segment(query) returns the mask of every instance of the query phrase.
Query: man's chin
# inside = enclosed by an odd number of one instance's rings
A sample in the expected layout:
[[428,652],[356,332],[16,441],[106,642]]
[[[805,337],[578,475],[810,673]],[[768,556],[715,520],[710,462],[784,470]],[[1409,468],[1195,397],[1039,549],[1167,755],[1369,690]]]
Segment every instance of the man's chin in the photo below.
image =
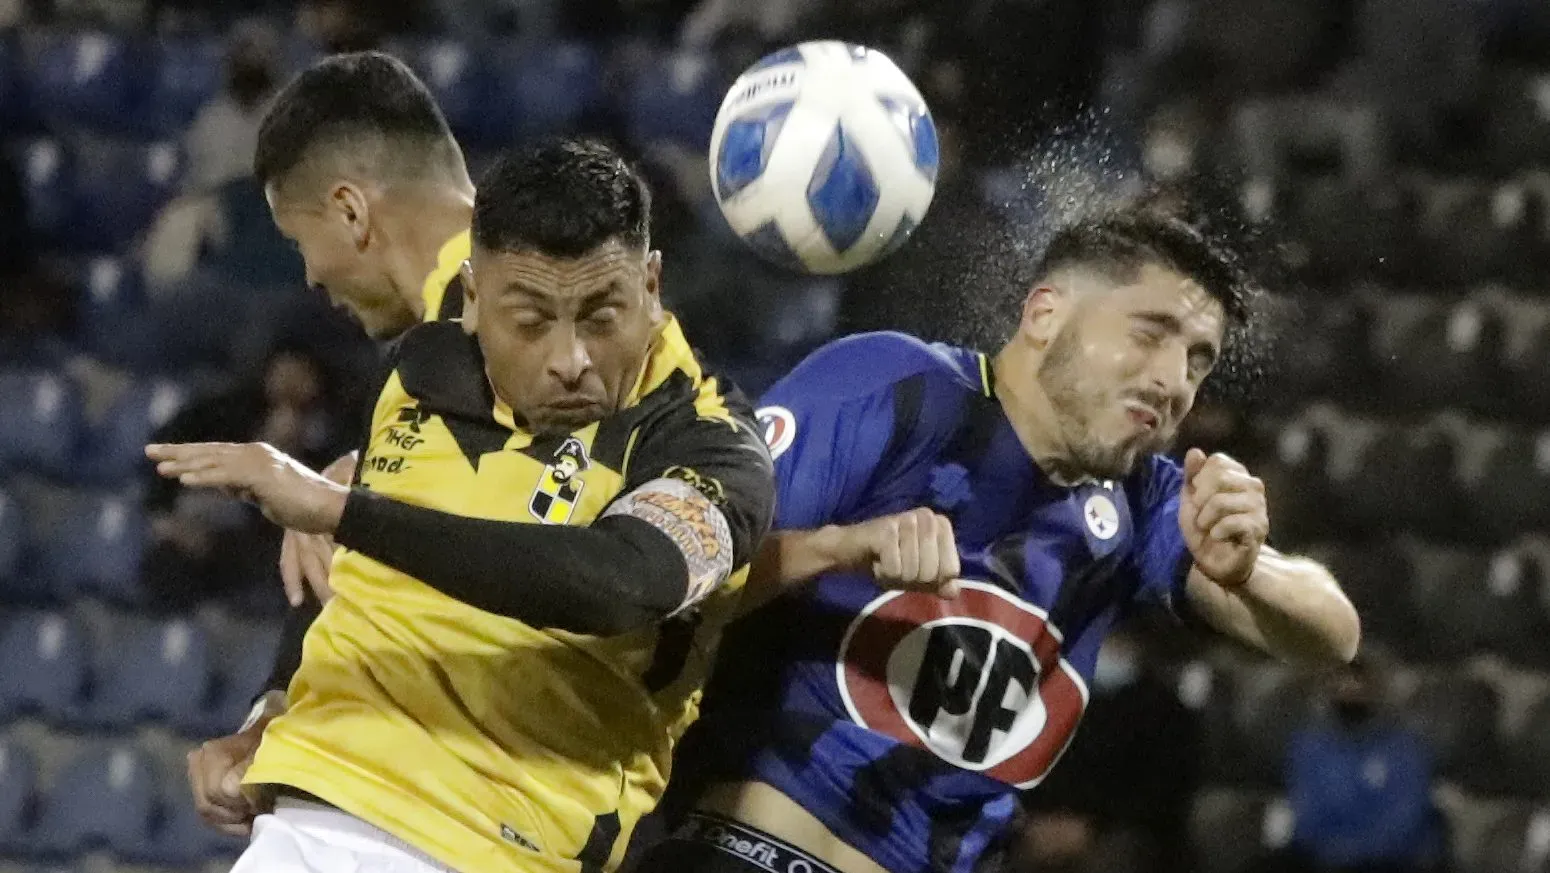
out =
[[607,414],[602,404],[572,408],[549,408],[529,418],[529,428],[536,435],[548,435],[569,433],[587,426],[604,418]]

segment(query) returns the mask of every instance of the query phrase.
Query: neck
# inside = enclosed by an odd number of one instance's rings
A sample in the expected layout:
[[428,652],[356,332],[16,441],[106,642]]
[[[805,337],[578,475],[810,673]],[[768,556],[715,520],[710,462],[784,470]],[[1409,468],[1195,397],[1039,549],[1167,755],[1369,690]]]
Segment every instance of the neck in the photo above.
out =
[[1019,440],[1033,461],[1052,482],[1067,487],[1079,484],[1090,478],[1074,464],[1059,425],[1056,412],[1039,379],[1013,378],[1009,374],[1024,374],[1038,371],[1038,361],[1027,346],[1013,339],[996,355],[991,365],[995,375],[996,395],[1005,414]]
[[465,190],[442,187],[408,195],[395,202],[397,208],[384,225],[389,241],[388,277],[396,293],[417,320],[423,320],[425,306],[422,292],[425,279],[437,266],[441,249],[450,238],[469,229],[473,212],[473,190],[470,184]]

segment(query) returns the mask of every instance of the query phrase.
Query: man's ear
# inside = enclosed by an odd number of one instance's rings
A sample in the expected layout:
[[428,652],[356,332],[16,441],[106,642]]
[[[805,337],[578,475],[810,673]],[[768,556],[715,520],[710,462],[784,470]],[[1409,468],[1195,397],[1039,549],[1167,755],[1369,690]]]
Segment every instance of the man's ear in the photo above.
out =
[[332,214],[345,223],[358,250],[364,250],[371,241],[371,226],[368,201],[364,191],[354,183],[342,181],[333,185],[328,198],[328,207]]
[[1025,297],[1018,329],[1022,335],[1037,348],[1044,349],[1057,335],[1071,302],[1068,292],[1048,283],[1034,286]]
[[646,271],[646,304],[654,322],[663,319],[663,309],[661,299],[661,279],[662,255],[659,250],[653,250],[647,254],[645,267]]

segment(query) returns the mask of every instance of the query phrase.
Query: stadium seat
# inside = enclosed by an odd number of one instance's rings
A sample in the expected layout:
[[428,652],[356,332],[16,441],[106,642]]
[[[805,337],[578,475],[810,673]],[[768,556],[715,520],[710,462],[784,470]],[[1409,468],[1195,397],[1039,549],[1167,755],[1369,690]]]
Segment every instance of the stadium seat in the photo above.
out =
[[1550,693],[1545,693],[1529,706],[1527,713],[1508,743],[1508,758],[1517,777],[1517,788],[1523,795],[1550,800],[1550,756]]
[[114,402],[101,424],[90,432],[81,464],[82,473],[76,480],[93,486],[114,488],[131,485],[140,477],[149,474],[151,468],[144,455],[144,448],[156,431],[170,420],[188,399],[188,391],[178,383],[163,379],[147,378],[133,384]]
[[160,824],[141,841],[122,846],[120,851],[125,860],[184,868],[198,868],[217,858],[238,856],[246,846],[246,840],[227,836],[212,828],[200,818],[189,794],[181,788],[180,779],[174,777],[172,789],[163,799],[163,814],[160,818]]
[[1305,417],[1292,421],[1277,434],[1273,459],[1257,468],[1256,472],[1264,482],[1278,541],[1289,544],[1305,542],[1323,531],[1329,500],[1329,465],[1333,438],[1328,428],[1317,421]]
[[21,573],[27,536],[26,526],[22,517],[22,511],[15,500],[2,488],[0,488],[0,590],[7,590],[7,584]]
[[1487,790],[1499,783],[1501,759],[1499,732],[1500,698],[1496,689],[1482,680],[1460,674],[1446,673],[1425,678],[1405,703],[1404,713],[1409,725],[1424,738],[1431,750],[1436,772],[1467,787]]
[[603,94],[601,59],[591,46],[577,42],[559,42],[554,44],[515,47],[499,51],[494,57],[490,82],[491,95],[480,133],[482,141],[494,144],[516,139],[526,139],[576,130],[584,116],[598,108]]
[[1419,618],[1409,596],[1415,568],[1410,555],[1391,541],[1382,539],[1374,541],[1355,541],[1334,545],[1327,563],[1361,617],[1363,634],[1366,638],[1381,640],[1408,654],[1420,645],[1416,638]]
[[1423,648],[1413,654],[1438,662],[1462,658],[1485,650],[1516,657],[1526,655],[1526,650],[1541,644],[1548,631],[1538,607],[1539,564],[1530,554],[1509,548],[1493,554],[1470,551],[1431,549],[1420,563],[1411,588],[1411,603],[1422,620]]
[[1399,414],[1410,415],[1423,410],[1454,406],[1485,414],[1498,412],[1506,399],[1500,387],[1507,380],[1501,357],[1505,326],[1500,312],[1469,299],[1449,306],[1421,300],[1406,300],[1401,304],[1383,307],[1376,330],[1379,341],[1375,348],[1384,404]]
[[17,853],[25,849],[26,837],[36,805],[37,771],[32,755],[23,745],[10,740],[0,739],[0,856]]
[[1265,785],[1279,785],[1284,769],[1286,751],[1293,735],[1314,718],[1314,696],[1311,677],[1276,670],[1263,670],[1239,685],[1234,721],[1244,753],[1244,778]]
[[104,255],[84,261],[75,275],[76,286],[80,289],[77,334],[88,352],[96,359],[109,365],[134,370],[142,369],[142,359],[155,356],[155,336],[144,329],[147,304],[138,266],[131,260]]
[[187,726],[206,707],[212,687],[211,650],[206,632],[186,619],[175,619],[168,622],[134,626],[98,642],[96,692],[91,704],[91,721],[106,726],[131,726],[144,720]]
[[89,674],[89,648],[84,630],[78,621],[66,615],[46,612],[23,612],[0,620],[0,664],[6,665],[0,672],[0,722],[22,714],[39,713],[54,721],[67,721],[79,717],[85,699]]
[[119,252],[146,230],[160,208],[175,194],[183,169],[183,154],[175,142],[140,143],[115,141],[103,141],[79,145],[76,195],[80,203],[79,222],[67,239],[80,250],[96,252]]
[[56,245],[68,235],[77,218],[74,175],[75,163],[73,156],[59,139],[39,138],[22,143],[18,150],[17,159],[26,193],[29,224],[46,245]]
[[1477,475],[1464,494],[1470,525],[1492,541],[1506,540],[1521,532],[1550,529],[1550,430],[1537,433],[1509,433],[1485,452]]
[[1268,850],[1273,836],[1278,837],[1271,818],[1285,818],[1274,814],[1278,808],[1268,794],[1213,788],[1201,792],[1196,799],[1190,815],[1192,842],[1199,852],[1200,870],[1204,873],[1232,873],[1253,868],[1249,864]]
[[166,39],[159,43],[152,52],[153,64],[148,92],[142,111],[145,121],[158,136],[178,136],[191,123],[200,109],[221,91],[224,75],[225,44],[221,39],[200,34],[193,34]]
[[74,456],[83,424],[80,390],[67,377],[53,372],[0,370],[0,443],[0,469],[9,468],[49,475],[65,475]]
[[1332,503],[1352,534],[1365,535],[1406,532],[1448,541],[1468,532],[1457,524],[1457,508],[1463,500],[1456,474],[1457,445],[1452,434],[1442,427],[1427,426],[1416,428],[1388,428],[1361,449],[1349,477],[1335,484]]
[[1522,347],[1514,350],[1505,362],[1506,379],[1514,402],[1512,411],[1514,419],[1537,425],[1550,424],[1550,319],[1532,329]]
[[1550,808],[1516,805],[1504,811],[1482,834],[1473,857],[1467,860],[1467,873],[1550,873]]
[[1284,302],[1278,307],[1288,326],[1277,349],[1276,389],[1290,397],[1321,397],[1336,401],[1363,401],[1371,392],[1369,357],[1372,325],[1371,306],[1364,301],[1343,296],[1334,298],[1316,297],[1295,298]]
[[1181,668],[1177,677],[1176,690],[1181,703],[1197,715],[1201,725],[1203,756],[1203,776],[1207,781],[1224,784],[1254,784],[1254,774],[1242,764],[1246,754],[1234,720],[1238,697],[1238,690],[1231,672],[1217,668],[1204,661],[1192,661]]
[[67,765],[43,798],[42,810],[34,835],[36,850],[50,856],[67,856],[100,847],[111,849],[144,845],[157,808],[158,787],[152,764],[143,752],[128,744],[110,743],[90,747]]
[[136,99],[141,71],[131,45],[122,37],[106,31],[60,32],[43,35],[35,49],[32,67],[32,102],[52,127],[63,129],[83,128],[106,133],[128,133],[138,125]]
[[280,635],[279,625],[248,622],[241,625],[241,632],[233,638],[222,640],[219,646],[220,662],[216,669],[216,692],[211,706],[203,713],[185,712],[195,720],[182,726],[188,733],[212,735],[227,733],[245,718],[273,668]]
[[703,152],[709,139],[723,94],[725,82],[712,56],[685,50],[668,55],[646,69],[629,87],[624,115],[631,140],[640,149],[655,143],[668,143]]
[[436,39],[406,44],[396,51],[419,76],[433,94],[453,130],[460,138],[477,129],[486,113],[499,114],[507,110],[497,102],[489,99],[482,56],[469,46],[453,40]]
[[60,590],[100,596],[119,603],[136,603],[142,594],[138,583],[140,562],[149,537],[148,523],[139,502],[131,497],[114,495],[81,495],[74,498],[74,508],[61,519],[46,541],[40,543],[42,571]]
[[0,129],[15,131],[25,129],[29,120],[29,102],[19,48],[14,39],[6,35],[0,35]]

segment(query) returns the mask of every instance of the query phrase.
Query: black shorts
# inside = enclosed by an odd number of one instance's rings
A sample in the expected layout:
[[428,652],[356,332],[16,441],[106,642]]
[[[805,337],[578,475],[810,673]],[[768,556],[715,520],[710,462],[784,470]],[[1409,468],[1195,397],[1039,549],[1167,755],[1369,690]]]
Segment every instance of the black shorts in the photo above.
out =
[[677,830],[644,854],[632,873],[841,873],[834,868],[774,837],[752,827],[708,814],[696,812],[688,814]]

